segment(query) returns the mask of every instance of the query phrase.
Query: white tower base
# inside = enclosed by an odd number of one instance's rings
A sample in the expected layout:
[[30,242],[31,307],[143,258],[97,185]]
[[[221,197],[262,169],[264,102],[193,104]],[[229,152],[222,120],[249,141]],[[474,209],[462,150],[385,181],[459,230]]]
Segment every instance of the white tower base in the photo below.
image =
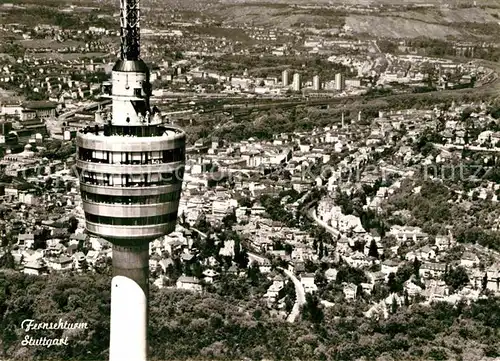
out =
[[145,246],[133,247],[113,246],[113,274],[111,296],[111,321],[109,361],[147,361],[147,355],[148,288],[149,254],[149,248],[147,242]]

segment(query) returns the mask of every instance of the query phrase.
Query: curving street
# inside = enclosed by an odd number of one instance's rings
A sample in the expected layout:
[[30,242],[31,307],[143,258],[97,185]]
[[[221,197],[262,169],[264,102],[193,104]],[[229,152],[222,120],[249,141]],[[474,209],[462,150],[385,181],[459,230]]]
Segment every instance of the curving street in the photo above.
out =
[[304,305],[306,301],[305,296],[305,291],[303,286],[294,274],[288,270],[281,268],[283,267],[278,267],[278,269],[282,270],[285,274],[294,284],[296,292],[296,301],[290,314],[287,319],[287,321],[292,323],[296,320],[300,313],[300,309],[302,305]]
[[337,237],[340,235],[340,232],[336,229],[332,227],[325,222],[319,219],[316,214],[316,209],[312,208],[308,211],[309,216],[314,220],[316,224],[322,227],[334,236]]

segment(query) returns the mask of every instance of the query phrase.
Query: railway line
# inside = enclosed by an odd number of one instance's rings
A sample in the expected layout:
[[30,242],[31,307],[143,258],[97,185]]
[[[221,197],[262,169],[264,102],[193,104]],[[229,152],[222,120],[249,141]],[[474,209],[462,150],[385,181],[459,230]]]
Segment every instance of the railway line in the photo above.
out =
[[[259,98],[250,98],[246,95],[237,97],[233,96],[221,96],[221,94],[202,95],[194,93],[174,93],[162,98],[157,98],[155,104],[168,116],[190,116],[194,114],[214,114],[218,113],[238,117],[250,115],[254,112],[265,111],[273,109],[285,109],[303,106],[312,107],[329,107],[333,106],[345,108],[347,111],[351,105],[362,105],[369,106],[371,102],[385,102],[389,105],[404,101],[410,104],[431,98],[459,100],[470,97],[484,99],[494,96],[498,99],[500,95],[500,64],[481,60],[479,64],[492,70],[485,78],[481,79],[478,86],[471,88],[437,91],[422,93],[405,93],[367,97],[359,96],[354,96],[314,99],[301,97]],[[70,111],[59,116],[59,120],[64,120],[71,117],[80,112],[94,110],[109,104],[111,100],[107,99],[102,101],[93,103]],[[180,100],[183,94],[184,98]]]

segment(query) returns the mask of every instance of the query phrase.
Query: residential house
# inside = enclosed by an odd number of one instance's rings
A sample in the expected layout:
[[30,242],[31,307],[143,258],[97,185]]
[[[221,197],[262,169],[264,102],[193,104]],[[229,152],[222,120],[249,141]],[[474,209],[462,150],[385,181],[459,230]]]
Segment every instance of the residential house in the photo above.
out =
[[427,261],[435,259],[436,255],[436,253],[434,249],[433,249],[428,245],[425,246],[421,248],[407,254],[405,258],[409,261],[413,261],[416,257],[419,260],[423,261]]
[[500,292],[500,264],[496,263],[498,264],[494,264],[488,268],[486,273],[487,277],[487,289],[496,293]]
[[343,255],[343,260],[352,267],[357,268],[358,268],[371,265],[372,262],[369,260],[367,256],[360,252],[356,252],[350,255],[344,256]]
[[382,272],[371,272],[373,273],[368,273],[368,277],[369,277],[372,283],[383,282],[385,281],[388,276],[391,272],[390,272],[386,274]]
[[337,269],[333,268],[329,268],[325,273],[325,277],[328,281],[329,282],[333,282],[336,280],[337,274],[338,273]]
[[269,303],[273,303],[277,300],[279,293],[283,288],[285,283],[283,279],[280,275],[277,275],[273,280],[273,284],[269,287],[264,297]]
[[373,290],[374,284],[372,283],[363,283],[359,284],[361,285],[363,292],[364,292],[370,296]]
[[396,273],[399,267],[399,262],[393,259],[388,259],[390,260],[385,260],[381,265],[381,273],[385,275],[386,278],[390,273]]
[[182,261],[182,262],[187,263],[193,262],[195,259],[195,255],[187,251],[183,253],[182,253],[180,257]]
[[203,278],[205,282],[209,283],[213,283],[216,278],[219,274],[215,271],[212,269],[208,269],[203,272]]
[[410,297],[414,297],[417,295],[421,294],[423,290],[420,286],[416,285],[411,279],[405,282],[403,286],[404,286],[404,291],[406,291]]
[[78,244],[83,243],[87,240],[88,236],[86,233],[73,233],[75,234],[71,234],[70,237],[69,245],[73,244],[80,245]]
[[72,258],[65,256],[61,256],[56,258],[52,258],[47,261],[47,266],[52,269],[55,270],[68,270],[73,269],[73,263],[74,263]]
[[382,301],[372,306],[368,311],[364,312],[364,316],[368,318],[380,319],[381,316],[385,319],[389,318],[389,314],[387,308],[387,307],[384,301]]
[[336,245],[336,249],[338,253],[342,254],[346,254],[352,251],[349,245],[349,241],[348,238],[344,237],[342,237],[337,241]]
[[260,264],[259,265],[259,269],[261,273],[267,273],[271,272],[271,263],[268,259],[264,259],[262,263]]
[[425,283],[426,287],[422,294],[427,298],[429,302],[433,302],[445,301],[446,297],[449,296],[449,288],[444,281],[438,280],[429,280]]
[[174,266],[174,261],[170,258],[164,258],[159,261],[158,264],[161,268],[163,273],[165,273],[167,270],[169,266]]
[[221,248],[219,252],[220,257],[221,256],[228,257],[234,257],[235,253],[234,251],[235,245],[235,241],[233,240],[226,240],[224,243],[224,247]]
[[305,273],[300,275],[300,281],[303,286],[306,293],[311,293],[316,292],[318,288],[314,281],[315,275],[312,273]]
[[179,277],[176,283],[176,287],[179,289],[187,290],[191,291],[200,292],[202,291],[202,286],[197,278],[193,277],[192,277],[183,276]]
[[442,235],[438,235],[435,239],[435,244],[438,250],[440,251],[444,251],[450,249],[457,243],[451,235],[446,236]]
[[44,260],[37,260],[32,262],[28,262],[24,267],[23,271],[25,274],[32,275],[38,275],[36,276],[43,274],[47,272],[47,268],[43,261]]
[[346,283],[348,284],[344,284],[343,291],[344,294],[347,301],[354,300],[356,297],[357,290],[357,286],[356,285],[351,283]]
[[32,233],[29,233],[25,234],[19,234],[18,236],[18,240],[17,245],[18,245],[20,249],[29,249],[33,248],[34,242],[34,234]]
[[296,274],[300,274],[301,272],[305,272],[305,266],[304,262],[294,261],[289,264],[288,269],[291,272]]
[[405,243],[410,241],[417,242],[422,241],[428,238],[428,235],[425,233],[418,227],[400,226],[396,225],[391,227],[390,232],[389,230],[388,235],[391,235],[395,237],[399,243]]
[[106,242],[104,239],[96,237],[90,237],[90,242],[93,250],[98,251],[100,251],[107,246]]
[[149,268],[150,272],[154,272],[157,268],[158,264],[159,266],[159,262],[158,260],[153,258],[149,258],[148,264],[149,262]]
[[73,243],[74,244],[70,244],[67,248],[66,246],[66,254],[69,256],[71,256],[78,251],[78,245]]
[[154,240],[156,241],[150,242],[149,247],[149,252],[150,256],[154,255],[161,256],[163,255],[164,249],[163,241],[158,239]]
[[432,262],[424,262],[420,267],[419,271],[419,275],[424,278],[428,278],[432,277],[437,278],[441,277],[445,272],[446,270],[446,265],[444,264]]
[[384,300],[384,301],[387,306],[390,307],[392,306],[393,302],[397,302],[395,303],[399,306],[402,306],[404,302],[403,297],[402,297],[395,293],[394,293],[390,295]]
[[66,247],[61,243],[57,243],[53,242],[48,248],[47,246],[47,254],[50,256],[57,257],[61,256],[66,249]]
[[460,259],[460,265],[466,268],[471,268],[475,267],[479,264],[480,260],[477,255],[471,252],[465,251],[467,252],[464,252]]
[[87,259],[86,258],[83,252],[75,252],[72,257],[75,270],[76,269],[80,269],[82,262]]
[[91,250],[87,253],[86,257],[87,263],[90,265],[95,266],[99,258],[99,252],[95,250]]

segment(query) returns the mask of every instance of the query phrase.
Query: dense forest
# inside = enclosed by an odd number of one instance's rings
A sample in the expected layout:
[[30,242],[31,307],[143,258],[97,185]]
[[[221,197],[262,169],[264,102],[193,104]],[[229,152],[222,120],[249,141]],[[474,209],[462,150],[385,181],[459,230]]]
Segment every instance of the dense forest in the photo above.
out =
[[[308,297],[302,320],[293,324],[273,318],[259,300],[243,282],[232,283],[232,288],[246,287],[243,292],[197,294],[153,287],[150,292],[150,352],[152,360],[234,360],[246,357],[255,360],[266,358],[274,360],[422,360],[473,360],[485,357],[499,357],[500,299],[484,299],[470,305],[460,304],[456,306],[440,303],[429,306],[414,305],[391,307],[391,315],[385,320],[366,319],[361,312],[360,301],[338,304],[324,310],[315,297]],[[51,275],[45,278],[28,276],[17,273],[5,272],[0,274],[0,357],[12,360],[106,360],[109,340],[110,276],[107,272],[100,274]],[[31,337],[69,337],[68,346],[38,347],[23,347],[21,342],[27,334],[20,326],[24,319],[32,319],[44,322],[56,322],[60,319],[70,322],[88,322],[88,329],[81,330],[28,331]]]

